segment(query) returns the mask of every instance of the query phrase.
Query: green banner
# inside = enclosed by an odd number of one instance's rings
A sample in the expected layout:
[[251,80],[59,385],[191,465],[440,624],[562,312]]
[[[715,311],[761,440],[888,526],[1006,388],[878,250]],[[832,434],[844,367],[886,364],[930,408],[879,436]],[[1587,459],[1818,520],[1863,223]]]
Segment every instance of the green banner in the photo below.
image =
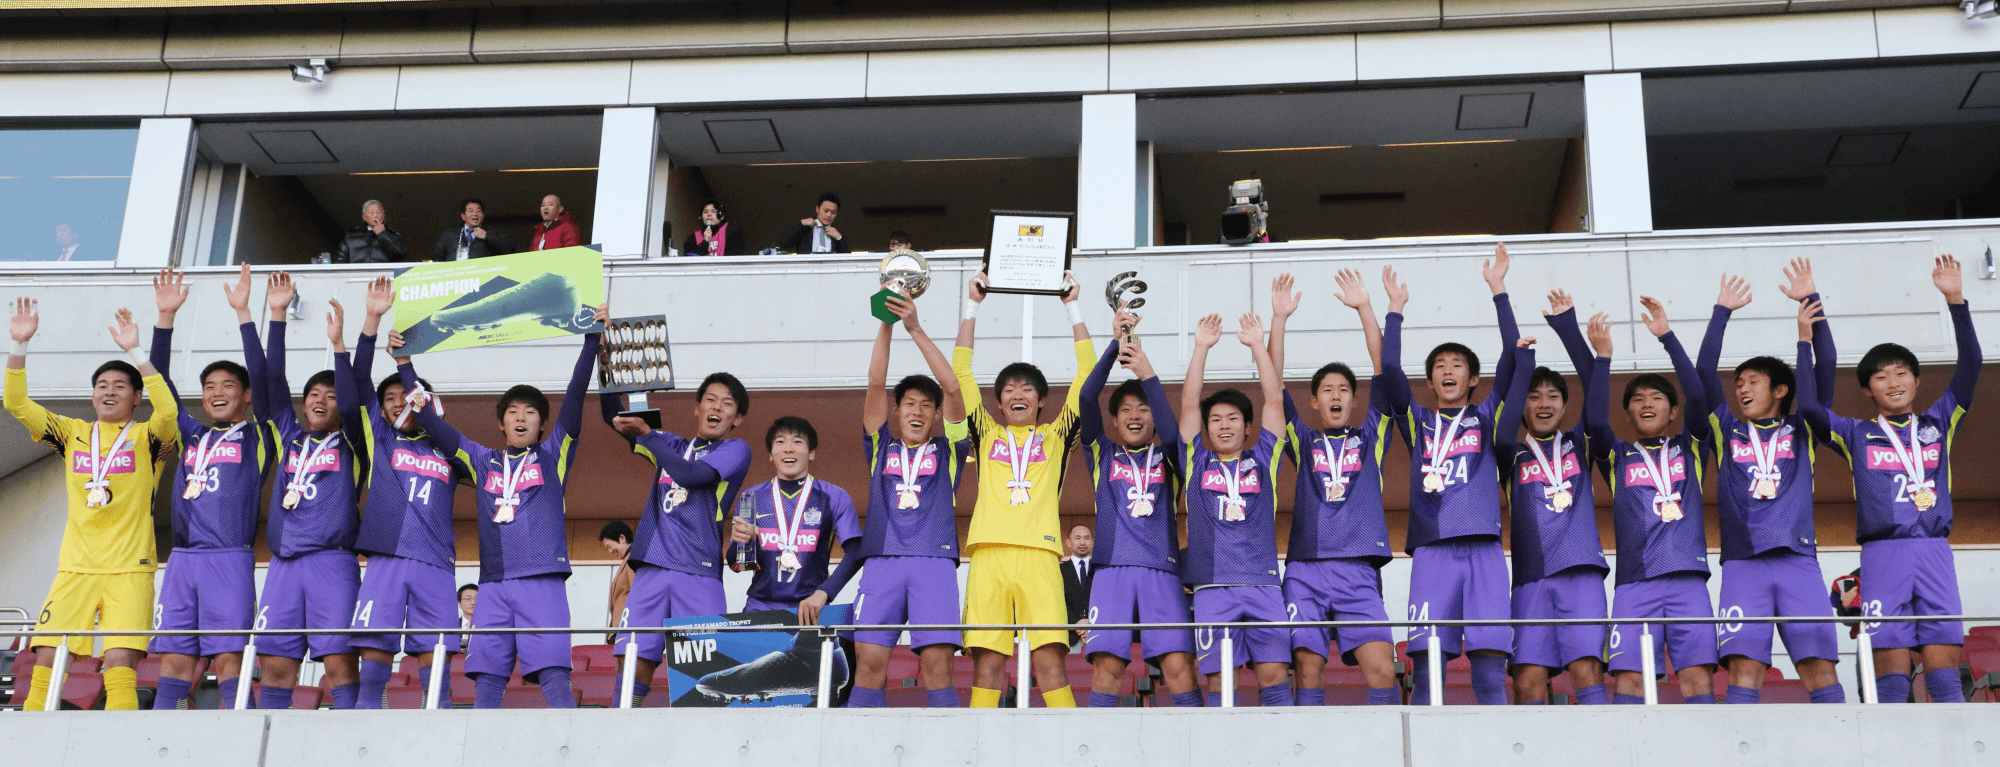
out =
[[596,246],[579,246],[461,261],[421,264],[396,271],[394,282],[396,294],[395,323],[405,342],[402,352],[413,354],[469,348],[601,331],[592,314],[606,300],[602,253]]

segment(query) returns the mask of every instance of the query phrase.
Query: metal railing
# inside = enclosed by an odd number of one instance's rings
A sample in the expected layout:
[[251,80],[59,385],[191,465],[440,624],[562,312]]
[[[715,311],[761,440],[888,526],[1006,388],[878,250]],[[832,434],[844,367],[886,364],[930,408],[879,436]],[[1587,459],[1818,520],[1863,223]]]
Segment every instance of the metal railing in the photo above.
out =
[[[738,632],[816,633],[821,639],[816,708],[830,708],[833,694],[832,657],[839,634],[867,631],[901,632],[999,630],[1014,632],[1017,686],[1023,692],[1015,696],[1015,708],[1029,708],[1027,689],[1032,683],[1028,631],[1079,631],[1077,624],[1008,624],[846,624],[802,626],[795,624],[701,625],[665,627],[466,628],[325,629],[0,631],[0,637],[54,637],[57,641],[45,711],[57,711],[69,656],[68,637],[248,636],[244,656],[255,657],[257,636],[378,635],[438,635],[433,654],[449,657],[444,642],[445,635],[596,634],[627,634],[616,707],[632,708],[639,634],[689,635]],[[1234,707],[1234,651],[1229,632],[1307,628],[1413,628],[1426,630],[1426,682],[1431,706],[1443,706],[1443,660],[1437,628],[1592,625],[1639,626],[1641,669],[1645,705],[1658,705],[1657,668],[1651,632],[1652,625],[1774,623],[1863,625],[1856,637],[1860,674],[1859,695],[1863,704],[1879,703],[1871,682],[1875,677],[1871,630],[1885,623],[1959,622],[2000,624],[2000,616],[1747,616],[1630,618],[1323,621],[1124,623],[1081,624],[1089,630],[1221,630],[1220,685],[1222,707]],[[425,709],[439,709],[449,663],[433,662],[426,688]],[[240,674],[234,698],[236,709],[246,708],[253,679],[251,673]],[[30,620],[0,620],[0,626],[35,625]]]

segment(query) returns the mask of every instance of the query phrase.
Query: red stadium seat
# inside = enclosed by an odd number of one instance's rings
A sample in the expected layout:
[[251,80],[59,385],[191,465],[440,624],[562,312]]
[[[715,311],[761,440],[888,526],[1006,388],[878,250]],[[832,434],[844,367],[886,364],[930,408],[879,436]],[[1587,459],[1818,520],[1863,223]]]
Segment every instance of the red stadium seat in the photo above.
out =
[[389,682],[389,686],[412,686],[418,684],[412,675],[396,672],[392,672],[391,677]]
[[89,671],[75,671],[67,674],[60,695],[64,707],[86,710],[101,708],[100,701],[104,691],[103,681],[100,674]]
[[156,688],[162,660],[157,656],[143,658],[136,664],[135,669],[138,687],[151,688]]
[[71,656],[67,670],[74,672],[82,672],[97,673],[101,672],[101,658],[86,656]]
[[1996,687],[2000,685],[2000,646],[1989,645],[1982,642],[1978,644],[1968,641],[1961,655],[1962,663],[1970,668],[1974,686],[1972,699],[1976,700],[1993,701],[2000,692]]
[[615,654],[611,645],[605,644],[573,646],[571,653],[573,671],[579,671],[602,669],[616,669]]
[[920,685],[915,687],[892,687],[885,691],[885,707],[892,708],[928,708],[928,692]]
[[620,677],[617,671],[612,668],[572,671],[572,684],[579,705],[607,708],[616,708],[617,693]]
[[386,689],[386,709],[423,709],[423,688],[411,685],[392,685]]
[[307,710],[319,708],[323,697],[322,692],[319,688],[309,687],[296,687],[294,691],[291,708],[297,710]]
[[892,690],[902,687],[911,687],[922,688],[921,669],[921,659],[912,652],[908,646],[898,646],[892,649],[886,669],[886,688]]
[[455,674],[449,678],[451,702],[455,705],[472,705],[476,700],[476,682],[468,676],[461,674]]
[[1760,703],[1810,703],[1811,699],[1801,680],[1787,679],[1766,679],[1760,695]]
[[531,686],[518,688],[510,687],[505,692],[501,707],[507,709],[539,709],[547,707],[546,699],[539,688]]
[[394,672],[408,675],[414,679],[420,669],[419,660],[415,655],[404,655],[397,662],[394,668]]
[[667,684],[662,680],[654,685],[645,699],[645,708],[669,708],[673,700]]

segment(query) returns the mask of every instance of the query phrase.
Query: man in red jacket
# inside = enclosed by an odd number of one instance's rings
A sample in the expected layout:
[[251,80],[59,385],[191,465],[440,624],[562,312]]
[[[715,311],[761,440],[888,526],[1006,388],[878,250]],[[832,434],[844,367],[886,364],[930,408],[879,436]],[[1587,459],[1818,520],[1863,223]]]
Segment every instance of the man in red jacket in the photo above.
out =
[[540,214],[543,220],[534,230],[530,251],[538,251],[581,245],[579,232],[571,216],[564,208],[559,197],[550,193],[542,199],[540,206]]

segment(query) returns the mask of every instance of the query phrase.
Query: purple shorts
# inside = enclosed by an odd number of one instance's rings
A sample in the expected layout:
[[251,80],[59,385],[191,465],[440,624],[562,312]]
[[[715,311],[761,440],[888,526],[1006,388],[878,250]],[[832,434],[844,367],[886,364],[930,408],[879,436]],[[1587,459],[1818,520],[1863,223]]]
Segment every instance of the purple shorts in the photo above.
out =
[[[1826,594],[1827,589],[1816,558],[1788,550],[1778,550],[1754,557],[1723,562],[1719,610],[1719,617],[1814,616],[1834,616]],[[1720,657],[1741,656],[1769,666],[1771,661],[1774,626],[1793,661],[1815,658],[1838,662],[1837,633],[1833,623],[1797,623],[1779,624],[1749,622],[1722,624],[1717,641]]]
[[[1611,618],[1714,617],[1704,575],[1692,573],[1673,573],[1615,586]],[[1670,661],[1676,671],[1696,666],[1715,665],[1717,661],[1716,630],[1711,624],[1649,624],[1646,628],[1652,639],[1657,671],[1663,675]],[[1614,671],[1643,672],[1641,653],[1642,628],[1635,624],[1620,624],[1613,627],[1610,639],[1609,668]]]
[[[1191,615],[1185,589],[1175,573],[1147,566],[1101,566],[1092,576],[1089,598],[1088,620],[1093,623],[1187,623]],[[1149,659],[1175,652],[1193,652],[1193,633],[1186,629],[1147,629],[1136,632],[1129,630],[1089,630],[1085,632],[1084,650],[1087,657],[1100,653],[1108,653],[1129,662],[1135,633],[1143,647],[1144,657]]]
[[[1877,540],[1861,545],[1861,601],[1865,616],[1961,615],[1961,603],[1953,556],[1947,540],[1939,538]],[[1933,645],[1963,645],[1964,629],[1961,621],[1904,623],[1887,622],[1867,624],[1875,649],[1896,649]]]
[[[1191,613],[1196,622],[1284,622],[1288,619],[1280,588],[1267,586],[1212,586],[1195,590]],[[1291,663],[1291,643],[1288,629],[1230,629],[1228,633],[1233,664],[1239,666],[1251,663]],[[1196,629],[1195,634],[1198,669],[1201,674],[1216,674],[1222,669],[1222,648],[1217,640],[1224,635],[1220,628]]]
[[[289,558],[273,556],[269,566],[255,627],[259,629],[348,629],[351,625],[359,583],[359,564],[352,550],[320,550]],[[260,655],[297,659],[310,655],[315,661],[325,656],[352,652],[346,635],[277,635],[261,637],[256,644]]]
[[[867,559],[863,567],[854,608],[854,622],[859,625],[917,624],[921,625],[958,624],[961,619],[955,560],[939,557],[909,556],[875,556]],[[911,633],[912,651],[940,643],[963,648],[962,634],[957,631],[920,631]],[[895,647],[901,631],[860,631],[853,634],[854,641],[878,646]]]
[[[728,612],[720,578],[697,575],[635,562],[633,582],[618,625],[659,627],[668,619],[716,615]],[[655,632],[637,634],[638,657],[656,663],[661,660],[665,644],[665,634]],[[614,641],[613,647],[622,647],[631,634],[619,634]]]
[[[1592,566],[1576,566],[1519,586],[1512,593],[1513,616],[1517,619],[1603,619],[1608,613],[1604,586],[1605,570]],[[1571,662],[1585,658],[1601,659],[1608,632],[1607,625],[1522,625],[1516,628],[1512,664],[1543,666],[1559,673]]]
[[754,597],[747,597],[743,612],[749,612],[773,610],[784,610],[797,612],[799,601],[771,601],[761,600]]
[[[1509,593],[1510,575],[1502,548],[1496,539],[1448,539],[1417,548],[1413,553],[1408,620],[1454,620],[1507,619],[1510,615]],[[1446,657],[1454,657],[1471,650],[1512,651],[1512,630],[1504,625],[1436,628],[1441,649]],[[1432,629],[1428,627],[1411,628],[1407,638],[1412,652],[1424,652]]]
[[[157,630],[193,630],[250,629],[255,612],[254,553],[248,548],[217,549],[174,548],[168,561],[152,626]],[[150,652],[157,654],[167,653],[206,657],[221,653],[242,652],[248,637],[239,636],[174,636],[156,637],[150,641]]]
[[[521,578],[481,583],[472,622],[475,628],[570,627],[570,614],[566,588],[566,574],[547,574]],[[466,665],[466,673],[511,676],[518,656],[524,679],[534,682],[542,669],[571,667],[571,642],[569,634],[552,633],[548,634],[472,634]]]
[[[412,628],[457,629],[460,622],[456,596],[456,580],[454,571],[425,562],[391,555],[375,554],[368,557],[366,571],[360,585],[352,626],[358,632],[349,640],[353,646],[395,653],[400,647],[403,652],[417,654],[434,652],[440,635],[396,635],[363,633],[368,628]],[[447,654],[459,652],[460,636],[454,633],[442,637]]]
[[[1387,621],[1379,571],[1369,560],[1356,558],[1290,561],[1285,568],[1282,592],[1290,619],[1302,621],[1341,620]],[[1291,630],[1291,647],[1296,650],[1306,650],[1325,657],[1332,639],[1336,639],[1345,665],[1357,665],[1353,650],[1371,642],[1394,643],[1389,627],[1339,628],[1331,638],[1326,628],[1300,627]]]

